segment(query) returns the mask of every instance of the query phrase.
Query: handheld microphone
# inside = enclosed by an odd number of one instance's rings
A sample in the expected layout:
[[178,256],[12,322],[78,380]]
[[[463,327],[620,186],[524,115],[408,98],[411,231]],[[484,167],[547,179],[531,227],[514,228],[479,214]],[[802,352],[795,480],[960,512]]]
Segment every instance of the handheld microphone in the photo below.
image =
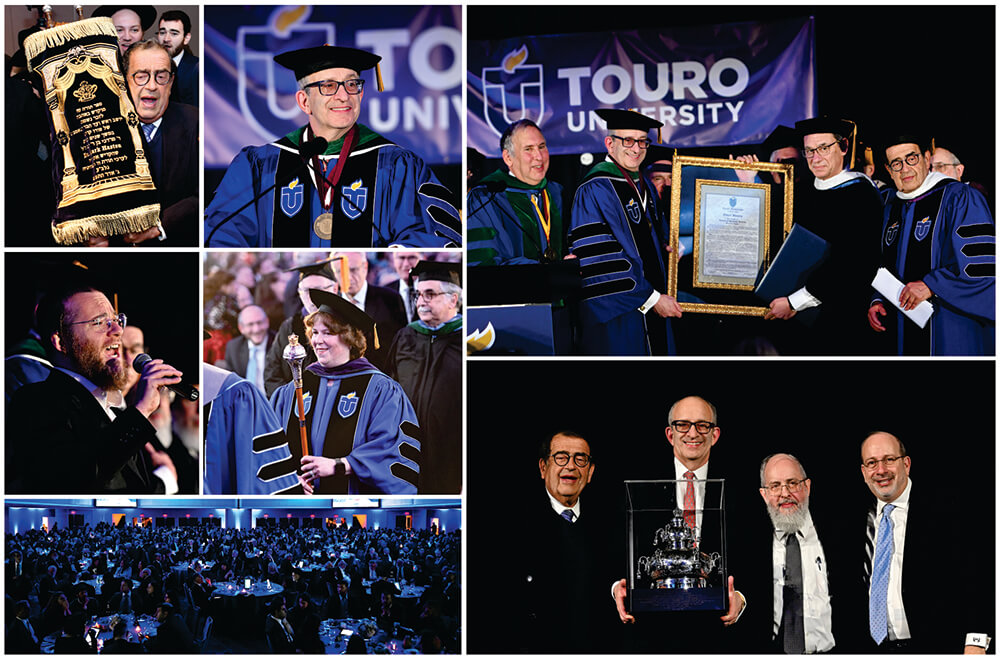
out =
[[[178,395],[190,401],[196,401],[199,397],[199,393],[198,389],[191,385],[183,382],[171,385],[164,385],[169,389],[173,391]],[[152,359],[147,353],[141,353],[134,358],[132,365],[133,369],[137,372],[141,374],[144,368]]]
[[215,226],[206,238],[205,245],[206,249],[210,246],[210,242],[216,231],[248,207],[256,202],[277,187],[285,185],[307,167],[311,158],[325,151],[329,143],[324,137],[315,137],[310,140],[299,145],[299,154],[302,159],[302,163],[280,179],[276,178],[275,183],[254,197],[248,202],[226,217]]

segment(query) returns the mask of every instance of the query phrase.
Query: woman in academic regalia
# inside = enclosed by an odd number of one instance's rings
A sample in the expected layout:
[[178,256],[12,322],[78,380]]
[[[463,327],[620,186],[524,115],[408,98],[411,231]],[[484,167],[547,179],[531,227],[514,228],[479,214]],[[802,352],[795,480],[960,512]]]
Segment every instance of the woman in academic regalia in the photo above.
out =
[[420,431],[414,409],[401,386],[367,361],[364,356],[368,344],[366,333],[371,334],[377,350],[378,343],[374,320],[353,304],[336,294],[314,289],[309,294],[317,310],[305,318],[306,334],[318,360],[303,370],[303,394],[310,455],[302,457],[295,384],[288,383],[273,392],[271,403],[285,426],[291,452],[316,494],[417,494],[420,457]]

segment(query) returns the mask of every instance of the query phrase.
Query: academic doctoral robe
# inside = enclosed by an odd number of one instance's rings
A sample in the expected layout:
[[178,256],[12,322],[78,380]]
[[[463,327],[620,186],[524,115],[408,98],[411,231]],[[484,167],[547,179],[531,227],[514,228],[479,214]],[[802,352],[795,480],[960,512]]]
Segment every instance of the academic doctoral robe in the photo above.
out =
[[820,300],[817,319],[804,350],[807,354],[867,355],[873,352],[873,338],[866,319],[867,305],[872,292],[871,283],[878,265],[878,253],[874,246],[879,229],[882,209],[878,191],[867,177],[856,176],[824,191],[811,186],[802,191],[795,213],[797,222],[826,241],[830,248],[829,257],[809,276],[805,286],[809,293]]
[[890,322],[886,330],[895,332],[899,355],[995,355],[995,226],[985,198],[975,190],[953,179],[930,173],[936,179],[924,183],[929,188],[912,199],[901,199],[895,190],[887,195],[881,239],[882,265],[904,283],[922,280],[934,294],[930,301],[936,310],[923,330],[904,316],[888,302],[884,302]]
[[[329,211],[333,215],[332,238],[323,240],[313,229],[315,219],[324,212],[313,182],[311,164],[282,186],[270,191],[223,226],[211,240],[210,247],[387,247],[396,245],[417,248],[457,247],[462,245],[460,214],[451,192],[441,184],[428,166],[416,155],[359,124],[359,135],[338,181]],[[245,148],[234,158],[205,213],[205,237],[226,217],[286,175],[290,175],[303,162],[298,151],[305,126],[270,144]],[[342,139],[330,144],[320,160],[333,169],[343,144]]]
[[414,405],[423,433],[424,440],[421,447],[420,493],[435,494],[459,494],[462,486],[462,408],[463,354],[462,317],[458,316],[437,330],[431,330],[417,321],[402,329],[397,335],[389,353],[390,376],[399,382]]
[[206,425],[204,494],[262,494],[289,493],[298,486],[296,471],[299,463],[293,463],[282,426],[267,401],[254,385],[235,374],[205,363],[204,367],[205,393],[203,397],[203,418]]
[[[413,407],[400,385],[373,366],[362,357],[330,370],[316,362],[303,370],[303,399],[311,454],[331,458],[346,457],[353,472],[349,477],[339,474],[319,479],[314,491],[318,494],[416,494],[420,469],[421,430]],[[284,424],[293,460],[297,465],[302,457],[294,382],[290,382],[277,389],[269,402]]]
[[[535,186],[529,186],[500,169],[486,177],[469,191],[466,204],[468,231],[468,254],[469,266],[530,264],[540,262],[546,249],[551,245],[560,259],[565,253],[565,228],[562,207],[562,189],[559,184],[547,179]],[[489,182],[503,183],[507,187],[501,192],[491,193],[487,186]],[[550,219],[550,228],[547,236],[539,217],[539,212]]]
[[665,295],[667,288],[663,241],[664,231],[657,217],[655,196],[641,176],[632,176],[635,187],[627,181],[613,162],[605,161],[594,166],[577,189],[572,207],[569,238],[571,251],[580,259],[583,280],[582,299],[580,304],[581,346],[585,354],[608,355],[659,355],[673,353],[673,340],[669,322],[650,309],[645,315],[640,310],[655,290]]

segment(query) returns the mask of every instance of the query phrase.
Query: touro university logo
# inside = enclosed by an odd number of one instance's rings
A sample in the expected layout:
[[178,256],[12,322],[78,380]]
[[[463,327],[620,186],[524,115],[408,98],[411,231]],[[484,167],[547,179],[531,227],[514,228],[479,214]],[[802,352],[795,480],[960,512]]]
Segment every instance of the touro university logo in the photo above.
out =
[[298,177],[280,190],[280,207],[287,217],[292,217],[300,211],[304,203],[303,190],[303,186],[299,184]]
[[927,236],[930,231],[931,225],[930,217],[928,216],[917,222],[915,226],[914,233],[915,237],[918,241],[922,241]]
[[361,187],[363,181],[359,178],[349,186],[343,186],[341,189],[342,198],[341,203],[341,209],[345,216],[351,219],[355,219],[363,213],[366,207],[368,190],[367,187]]
[[483,67],[482,72],[483,94],[485,98],[484,109],[484,120],[499,137],[509,124],[521,119],[529,119],[539,123],[545,111],[543,76],[544,70],[542,64],[525,64],[528,57],[528,48],[524,45],[504,56],[501,67]]
[[884,241],[886,246],[892,245],[895,239],[898,232],[899,226],[898,222],[894,222],[893,224],[887,227],[885,234]]
[[627,214],[630,220],[634,223],[638,223],[640,219],[640,212],[638,203],[634,199],[630,199],[628,203],[625,208]]
[[356,395],[356,391],[351,393],[341,396],[339,400],[337,410],[342,418],[346,418],[352,415],[356,411],[359,399]]

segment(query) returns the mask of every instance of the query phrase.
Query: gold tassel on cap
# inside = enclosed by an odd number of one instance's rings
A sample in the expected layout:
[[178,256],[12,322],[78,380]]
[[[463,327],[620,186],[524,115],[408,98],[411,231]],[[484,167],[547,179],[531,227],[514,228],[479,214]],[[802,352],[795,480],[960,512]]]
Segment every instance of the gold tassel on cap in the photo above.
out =
[[372,330],[374,345],[374,350],[379,350],[380,348],[376,325],[373,322]]
[[380,93],[384,91],[383,81],[381,76],[380,67],[378,63],[376,63],[375,68],[377,83],[377,88]]

